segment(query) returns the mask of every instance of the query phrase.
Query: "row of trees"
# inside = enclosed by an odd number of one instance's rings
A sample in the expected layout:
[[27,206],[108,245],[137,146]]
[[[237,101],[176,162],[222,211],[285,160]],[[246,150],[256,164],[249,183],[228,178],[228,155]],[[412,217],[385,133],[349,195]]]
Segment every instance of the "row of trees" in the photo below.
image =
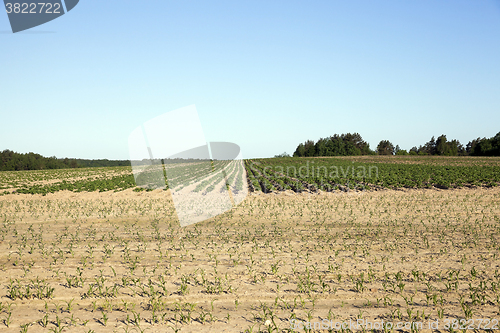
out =
[[15,152],[9,150],[0,151],[0,171],[38,170],[51,169],[76,168],[83,167],[96,167],[119,166],[130,166],[130,161],[125,160],[117,161],[111,161],[106,159],[102,160],[68,159],[69,158],[60,159],[53,157],[45,157],[39,154],[33,153],[32,152],[24,154]]
[[359,155],[373,154],[373,152],[370,148],[368,143],[364,141],[358,133],[350,134],[352,133],[346,133],[348,134],[337,135],[327,138],[321,138],[316,142],[309,140],[304,143],[299,144],[293,156],[302,157],[325,156],[336,156]]
[[[456,156],[474,155],[470,149],[466,150],[462,144],[457,140],[448,141],[445,135],[441,135],[436,140],[433,136],[430,141],[425,144],[424,146],[414,147],[410,149],[410,154],[433,155]],[[396,154],[402,154],[398,151],[395,151]]]
[[[470,156],[500,156],[500,132],[491,138],[478,138],[469,142],[465,147],[457,140],[448,141],[445,135],[441,135],[436,140],[433,136],[425,145],[411,148],[409,152],[400,148],[398,145],[394,146],[389,140],[384,140],[380,141],[375,151],[371,150],[368,143],[366,143],[358,133],[337,135],[327,138],[321,138],[316,142],[309,140],[298,145],[293,155],[295,157],[334,156],[361,155],[419,155]],[[285,156],[285,153],[277,156]]]
[[466,151],[470,151],[470,155],[481,156],[500,156],[500,132],[491,138],[478,138],[469,142],[466,147]]
[[95,160],[81,159],[75,159],[75,160],[79,167],[104,167],[125,166],[130,166],[131,162],[128,160],[117,160],[99,159]]
[[399,155],[411,154],[428,155],[459,156],[500,156],[500,132],[493,137],[489,138],[478,138],[468,142],[465,147],[457,140],[448,141],[445,135],[441,135],[436,140],[433,136],[425,145],[417,147],[412,147],[408,153],[397,146],[394,149],[394,154]]
[[78,164],[74,160],[64,159],[59,159],[55,157],[44,157],[41,155],[30,152],[31,153],[23,154],[17,153],[9,150],[0,151],[0,171],[34,170],[49,169],[72,168],[77,168]]

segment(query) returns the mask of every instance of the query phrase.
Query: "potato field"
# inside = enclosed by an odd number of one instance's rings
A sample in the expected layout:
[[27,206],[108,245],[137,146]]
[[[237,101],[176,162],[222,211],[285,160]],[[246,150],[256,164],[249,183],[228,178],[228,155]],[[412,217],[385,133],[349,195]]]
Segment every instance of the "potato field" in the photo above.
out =
[[[470,332],[500,329],[500,158],[474,158],[404,157],[294,158],[245,160],[244,169],[230,163],[216,162],[208,166],[194,163],[188,174],[165,172],[170,176],[164,188],[137,187],[130,167],[97,168],[9,172],[0,173],[0,331],[5,332],[411,332]],[[201,195],[226,188],[237,194],[247,185],[251,193],[238,205],[218,216],[181,228],[170,192],[189,188]],[[225,169],[224,179],[206,175],[207,169]],[[244,172],[247,184],[237,181]]]

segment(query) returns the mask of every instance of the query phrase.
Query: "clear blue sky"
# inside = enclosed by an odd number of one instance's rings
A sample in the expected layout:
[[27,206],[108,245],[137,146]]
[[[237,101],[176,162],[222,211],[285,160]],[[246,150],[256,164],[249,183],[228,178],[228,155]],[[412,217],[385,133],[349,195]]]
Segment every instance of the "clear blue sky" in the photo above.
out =
[[12,34],[6,13],[0,13],[0,148],[60,157],[128,159],[128,136],[135,127],[156,116],[192,104],[196,105],[208,141],[227,141],[240,144],[244,157],[269,157],[285,151],[291,154],[301,141],[349,132],[359,132],[373,150],[380,140],[387,139],[405,149],[427,142],[434,135],[446,134],[449,139],[458,139],[464,144],[477,137],[491,137],[500,131],[500,4],[499,0],[395,1],[171,1],[161,0],[135,1],[81,0],[79,5],[61,18],[25,32]]

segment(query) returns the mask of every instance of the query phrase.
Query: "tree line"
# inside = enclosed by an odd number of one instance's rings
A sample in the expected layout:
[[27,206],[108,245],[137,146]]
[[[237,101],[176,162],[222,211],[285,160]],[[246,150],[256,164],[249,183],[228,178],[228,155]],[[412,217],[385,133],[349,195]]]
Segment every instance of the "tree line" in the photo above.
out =
[[[401,149],[398,145],[394,146],[389,140],[381,140],[377,146],[376,150],[370,149],[369,144],[363,140],[359,133],[336,134],[327,138],[321,138],[316,142],[309,140],[298,145],[293,155],[295,157],[336,156],[365,155],[432,155],[455,156],[500,156],[500,132],[493,137],[489,138],[478,138],[468,142],[465,147],[456,139],[449,141],[444,134],[435,139],[434,135],[428,142],[423,145],[413,147],[408,151]],[[284,157],[288,155],[284,153],[275,157]]]
[[300,143],[292,156],[296,157],[331,156],[362,155],[372,154],[374,153],[370,148],[368,143],[366,143],[358,133],[351,134],[350,133],[340,135],[336,134],[332,137],[319,139],[316,143],[312,140],[308,140],[304,143]]
[[33,170],[58,169],[70,168],[93,167],[127,166],[130,166],[130,161],[126,160],[109,160],[105,159],[97,160],[60,158],[54,157],[45,157],[39,154],[33,153],[19,153],[8,150],[0,151],[0,171],[10,171]]

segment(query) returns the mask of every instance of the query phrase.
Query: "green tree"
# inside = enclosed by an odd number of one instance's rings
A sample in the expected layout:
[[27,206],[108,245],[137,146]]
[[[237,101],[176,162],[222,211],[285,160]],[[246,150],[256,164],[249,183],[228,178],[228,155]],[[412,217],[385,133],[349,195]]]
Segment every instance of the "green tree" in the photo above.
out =
[[450,151],[447,140],[446,135],[442,135],[438,137],[435,144],[435,153],[438,155],[450,155]]
[[430,141],[426,143],[423,147],[421,145],[418,150],[419,155],[435,155],[436,153],[436,144],[435,137],[433,136]]
[[314,141],[310,140],[309,140],[304,143],[305,150],[305,155],[306,157],[310,157],[317,156],[316,153]]
[[383,140],[381,141],[380,141],[377,147],[377,151],[379,155],[393,155],[395,150],[395,148],[393,144],[389,141],[387,140]]
[[500,156],[500,133],[499,131],[492,139],[491,137],[492,149],[492,155],[495,156]]
[[408,155],[408,152],[407,151],[400,148],[399,145],[396,145],[395,149],[394,152],[395,150],[395,155]]
[[473,155],[480,156],[486,156],[490,155],[491,150],[492,152],[493,147],[490,139],[484,138],[483,138],[476,144],[473,151]]
[[284,152],[283,153],[273,156],[276,158],[290,157],[290,155],[288,153]]
[[304,144],[300,143],[296,149],[296,150],[293,155],[295,157],[304,157],[305,155],[305,149]]
[[326,139],[322,138],[318,140],[315,145],[315,156],[328,156],[327,153],[327,145],[328,139]]
[[340,156],[347,155],[345,147],[345,143],[344,140],[338,135],[336,134],[330,138],[330,140],[331,144],[330,144],[332,151],[332,155],[330,156]]

